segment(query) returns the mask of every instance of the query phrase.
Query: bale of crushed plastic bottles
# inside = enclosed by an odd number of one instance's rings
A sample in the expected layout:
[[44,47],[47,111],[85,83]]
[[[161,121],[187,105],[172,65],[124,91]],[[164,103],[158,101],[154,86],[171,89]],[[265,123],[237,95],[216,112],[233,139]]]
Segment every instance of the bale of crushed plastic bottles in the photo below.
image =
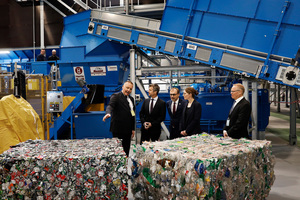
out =
[[159,142],[145,143],[140,146],[135,146],[133,150],[134,154],[132,157],[133,162],[132,171],[132,189],[135,199],[226,199],[265,199],[268,195],[275,179],[274,170],[275,159],[271,151],[271,142],[264,140],[253,140],[224,138],[206,134],[197,135]]
[[11,148],[0,155],[0,199],[94,199],[127,199],[128,188],[127,159],[122,147],[120,140],[114,138],[112,139],[78,140],[56,140],[52,141],[36,140],[29,140],[19,144]]

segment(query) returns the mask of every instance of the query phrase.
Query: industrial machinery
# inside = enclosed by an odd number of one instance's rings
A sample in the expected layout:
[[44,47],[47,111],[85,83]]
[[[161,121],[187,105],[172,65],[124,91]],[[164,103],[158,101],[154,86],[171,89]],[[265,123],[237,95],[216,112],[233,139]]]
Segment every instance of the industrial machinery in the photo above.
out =
[[[185,81],[185,85],[200,84],[196,86],[200,93],[197,100],[202,104],[203,110],[201,122],[203,130],[210,132],[221,131],[228,113],[224,107],[230,108],[232,101],[228,92],[235,77],[253,80],[260,79],[293,87],[300,88],[300,52],[299,48],[300,40],[300,15],[298,11],[300,7],[300,2],[293,0],[288,1],[280,0],[260,0],[252,1],[226,0],[202,1],[190,0],[184,1],[178,0],[166,1],[164,13],[161,21],[142,17],[111,13],[101,10],[90,10],[73,15],[64,18],[64,29],[59,50],[61,60],[57,61],[59,67],[61,82],[61,86],[56,88],[66,96],[70,95],[76,97],[66,110],[55,121],[51,130],[50,138],[54,138],[63,133],[61,127],[69,126],[74,115],[78,117],[80,102],[83,96],[82,89],[76,82],[83,79],[88,84],[105,84],[105,106],[109,101],[109,97],[114,93],[121,90],[122,83],[130,77],[138,87],[133,93],[139,95],[141,102],[146,95],[144,84],[149,84],[153,80],[170,79],[164,82],[168,85],[165,93],[161,92],[159,96],[165,100],[169,100],[168,90],[169,86],[179,86]],[[264,131],[267,125],[269,113],[269,104],[266,90],[259,90],[253,85],[250,94],[251,99],[258,102],[258,106],[265,109],[255,109],[255,119],[258,123],[258,130]],[[37,62],[28,67],[24,64],[31,72],[49,74],[52,67],[46,62]],[[157,60],[161,55],[168,66]],[[227,73],[217,73],[217,70],[223,70]],[[139,101],[137,101],[137,114],[139,110]],[[211,80],[209,85],[203,80]],[[231,82],[228,78],[234,78]]]

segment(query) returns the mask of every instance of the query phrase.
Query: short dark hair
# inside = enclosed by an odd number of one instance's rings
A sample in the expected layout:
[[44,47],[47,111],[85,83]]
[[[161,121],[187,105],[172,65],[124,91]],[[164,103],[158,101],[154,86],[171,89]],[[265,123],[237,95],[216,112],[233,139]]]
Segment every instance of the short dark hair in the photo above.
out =
[[158,94],[160,90],[160,86],[159,88],[158,84],[151,84],[150,83],[149,88],[152,87],[154,92],[155,90],[157,93]]

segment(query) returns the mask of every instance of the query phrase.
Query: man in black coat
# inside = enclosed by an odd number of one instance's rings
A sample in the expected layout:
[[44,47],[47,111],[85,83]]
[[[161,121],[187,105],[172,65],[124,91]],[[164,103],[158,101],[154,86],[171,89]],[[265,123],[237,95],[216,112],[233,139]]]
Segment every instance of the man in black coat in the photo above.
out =
[[228,137],[228,136],[235,139],[245,138],[249,138],[248,131],[248,124],[251,112],[251,106],[250,104],[243,96],[245,89],[243,85],[241,84],[234,84],[232,88],[231,89],[231,97],[235,100],[230,110],[227,121],[226,120],[226,125],[223,131],[223,133],[224,137]]
[[143,103],[139,114],[142,125],[141,130],[141,144],[145,141],[156,141],[159,139],[161,132],[161,122],[164,121],[166,113],[166,104],[162,99],[158,98],[159,89],[160,89],[158,85],[156,84],[151,84],[149,87],[149,94],[150,98],[146,99]]
[[51,61],[56,61],[60,59],[57,55],[56,52],[56,50],[54,49],[52,50],[52,54],[53,55],[49,56],[48,60]]
[[45,49],[41,49],[40,54],[38,55],[36,60],[39,61],[47,61],[46,53]]
[[133,88],[133,83],[130,81],[126,81],[123,86],[121,92],[113,94],[110,99],[110,101],[106,109],[106,114],[103,118],[103,121],[112,116],[110,127],[110,131],[112,132],[113,136],[123,140],[122,141],[122,145],[127,156],[129,155],[130,145],[131,140],[134,136],[135,132],[135,106],[133,97],[130,96]]
[[183,108],[186,106],[186,101],[182,99],[179,98],[180,94],[180,92],[178,88],[172,88],[170,91],[170,95],[171,101],[170,99],[167,103],[167,110],[169,114],[171,121],[170,119],[170,124],[169,128],[170,132],[170,139],[174,139],[182,136],[180,133],[180,131],[179,124],[182,117]]

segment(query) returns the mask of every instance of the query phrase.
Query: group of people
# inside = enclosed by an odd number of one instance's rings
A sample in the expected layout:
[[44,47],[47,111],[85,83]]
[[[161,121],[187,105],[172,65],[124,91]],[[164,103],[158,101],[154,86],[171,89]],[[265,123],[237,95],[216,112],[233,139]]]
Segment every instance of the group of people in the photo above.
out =
[[[200,121],[202,108],[200,103],[195,98],[199,93],[192,87],[188,87],[184,90],[183,95],[184,99],[179,98],[180,96],[180,92],[178,88],[171,88],[170,93],[170,99],[167,103],[158,97],[158,95],[160,88],[157,84],[150,84],[148,92],[150,97],[144,100],[139,115],[142,126],[141,129],[141,144],[145,141],[158,141],[161,134],[161,122],[165,121],[166,111],[167,110],[170,116],[170,125],[169,129],[170,133],[170,139],[174,139],[180,137],[188,136],[201,133]],[[130,81],[126,81],[123,86],[121,92],[113,94],[106,109],[106,114],[103,118],[103,121],[111,117],[111,121],[110,130],[114,136],[122,140],[122,145],[127,156],[129,155],[130,143],[135,134],[135,105],[133,97],[130,96],[133,88],[133,83]],[[238,139],[243,137],[248,139],[248,123],[251,112],[251,108],[250,104],[243,96],[245,90],[242,84],[234,84],[231,90],[231,97],[235,100],[230,110],[223,132],[223,136]]]
[[52,55],[48,57],[48,58],[47,60],[46,53],[45,49],[41,49],[41,51],[39,55],[38,55],[36,60],[39,61],[48,61],[46,60],[50,61],[54,61],[59,60],[59,58],[56,54],[56,50],[54,48],[52,51]]

